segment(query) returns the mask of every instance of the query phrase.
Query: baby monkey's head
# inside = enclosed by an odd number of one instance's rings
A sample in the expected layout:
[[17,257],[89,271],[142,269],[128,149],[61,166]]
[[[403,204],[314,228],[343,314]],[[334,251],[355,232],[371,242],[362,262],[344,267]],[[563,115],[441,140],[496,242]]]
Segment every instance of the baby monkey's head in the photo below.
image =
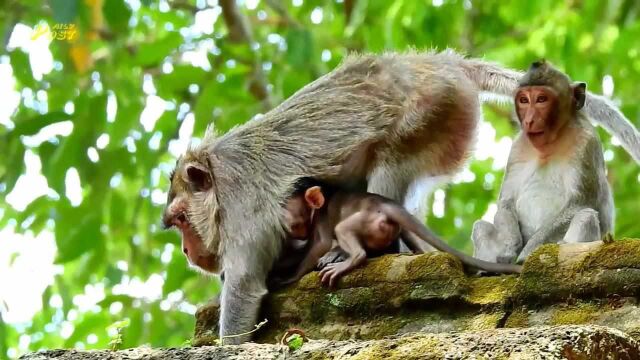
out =
[[298,182],[292,194],[284,206],[285,215],[285,228],[290,239],[309,239],[311,236],[314,218],[316,211],[322,208],[325,204],[326,199],[325,195],[327,187],[316,181],[304,179]]

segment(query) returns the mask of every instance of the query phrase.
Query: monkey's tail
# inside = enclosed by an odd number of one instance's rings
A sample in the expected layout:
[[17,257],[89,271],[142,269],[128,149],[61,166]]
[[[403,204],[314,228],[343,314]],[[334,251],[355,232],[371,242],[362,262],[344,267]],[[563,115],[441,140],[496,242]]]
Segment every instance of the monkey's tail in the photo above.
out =
[[518,85],[518,81],[524,73],[506,68],[494,63],[477,59],[462,59],[460,65],[469,79],[475,83],[480,90],[494,95],[505,96],[510,98],[514,95]]
[[464,263],[474,268],[494,273],[521,273],[523,266],[512,264],[504,264],[494,263],[474,258],[455,249],[450,246],[427,228],[426,226],[416,220],[416,218],[410,214],[402,207],[395,204],[387,203],[389,210],[384,212],[393,220],[400,224],[402,228],[416,235],[421,239],[438,250],[449,253],[459,258]]
[[636,162],[640,164],[640,133],[628,119],[618,109],[611,101],[602,96],[596,95],[588,92],[585,106],[585,110],[589,117],[593,121],[602,126],[612,135],[619,139],[624,149],[633,157]]

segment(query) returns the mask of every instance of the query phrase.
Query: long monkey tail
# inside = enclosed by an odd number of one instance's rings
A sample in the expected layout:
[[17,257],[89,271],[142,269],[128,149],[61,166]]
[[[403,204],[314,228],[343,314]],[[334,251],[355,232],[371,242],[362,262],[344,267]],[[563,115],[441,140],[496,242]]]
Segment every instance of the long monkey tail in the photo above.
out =
[[462,59],[460,65],[470,80],[475,83],[479,90],[495,95],[499,95],[509,97],[509,101],[513,97],[518,86],[518,81],[524,73],[517,71],[505,68],[497,64],[477,59]]
[[394,203],[387,202],[385,205],[385,212],[391,219],[399,224],[401,228],[414,234],[423,241],[440,251],[446,252],[459,258],[465,264],[477,269],[495,273],[521,273],[522,269],[521,265],[495,263],[489,262],[474,258],[465,254],[458,250],[453,248],[428,229],[425,225],[421,223],[401,206]]
[[604,97],[587,92],[587,98],[585,104],[585,111],[589,118],[596,123],[602,126],[612,135],[619,139],[623,147],[634,159],[638,163],[640,163],[640,133],[628,119],[617,108],[613,103]]

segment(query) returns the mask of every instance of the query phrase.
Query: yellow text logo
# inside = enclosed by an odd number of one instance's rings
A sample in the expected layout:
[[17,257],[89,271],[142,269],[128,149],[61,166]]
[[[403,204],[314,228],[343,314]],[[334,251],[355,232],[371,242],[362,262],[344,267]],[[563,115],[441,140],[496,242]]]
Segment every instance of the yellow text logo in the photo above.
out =
[[59,23],[50,28],[48,24],[39,24],[35,27],[32,35],[30,40],[35,40],[43,36],[45,36],[51,40],[62,40],[71,41],[77,38],[77,28],[75,24],[71,23]]

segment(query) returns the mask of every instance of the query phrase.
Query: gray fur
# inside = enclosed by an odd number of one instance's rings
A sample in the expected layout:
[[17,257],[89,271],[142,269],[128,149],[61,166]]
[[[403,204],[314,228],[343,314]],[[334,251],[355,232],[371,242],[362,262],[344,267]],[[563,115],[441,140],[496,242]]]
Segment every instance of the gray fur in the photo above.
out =
[[617,137],[625,150],[629,153],[636,162],[640,164],[640,132],[634,126],[619,110],[614,104],[603,96],[587,93],[587,97],[585,106],[585,110],[594,121],[605,128],[611,134]]
[[[193,201],[189,211],[192,224],[210,249],[220,255],[225,276],[221,308],[221,335],[239,334],[253,328],[262,296],[266,295],[265,277],[280,253],[283,237],[283,206],[298,178],[309,177],[346,187],[367,185],[367,190],[402,203],[414,181],[423,177],[455,174],[464,166],[473,144],[480,112],[479,94],[482,90],[510,97],[515,90],[520,73],[478,60],[467,60],[452,51],[417,53],[349,56],[341,66],[306,86],[263,117],[248,122],[217,138],[210,136],[183,158],[206,156],[213,175],[213,191]],[[228,340],[235,343],[247,340],[248,336]],[[184,161],[178,161],[178,169],[184,166]]]
[[[572,98],[571,82],[568,77],[545,63],[534,63],[530,71],[520,81],[521,86],[539,85],[550,86],[558,92],[560,110],[559,116],[571,116],[567,126],[573,130],[571,151],[568,155],[557,154],[548,161],[539,162],[522,154],[534,151],[525,134],[521,133],[514,143],[509,158],[498,202],[498,207],[493,224],[482,221],[475,222],[472,234],[475,256],[486,261],[510,262],[516,259],[520,263],[539,246],[546,243],[578,242],[598,240],[613,229],[614,209],[613,200],[607,179],[602,145],[584,110],[571,109]],[[602,110],[594,111],[597,107],[591,106],[593,114],[612,114]],[[532,228],[532,219],[547,219]],[[598,122],[616,122],[612,120],[594,119]],[[570,185],[555,186],[564,182]]]
[[[531,232],[524,229],[521,222],[531,214],[518,214],[515,204],[523,192],[522,188],[527,186],[522,182],[514,179],[518,176],[513,169],[516,162],[514,154],[519,151],[521,143],[527,141],[523,135],[519,136],[515,142],[506,171],[493,224],[480,220],[475,223],[472,235],[474,246],[474,256],[485,261],[500,262],[510,262],[517,257],[517,262],[521,262],[539,246],[546,243],[554,243],[599,240],[605,233],[613,231],[614,208],[611,193],[607,179],[601,143],[586,117],[580,113],[575,125],[584,129],[584,134],[588,137],[583,146],[576,151],[576,156],[570,159],[579,178],[575,191],[565,193],[566,200],[561,209],[547,208],[548,204],[543,201],[536,205],[542,209],[553,213],[552,221]],[[570,234],[579,234],[581,239],[567,241],[570,227],[575,229]],[[593,224],[589,219],[585,220],[586,214],[596,217],[597,224]],[[580,224],[584,225],[579,232],[574,228]],[[597,231],[597,233],[592,233],[588,230]],[[575,239],[575,235],[568,238]]]

